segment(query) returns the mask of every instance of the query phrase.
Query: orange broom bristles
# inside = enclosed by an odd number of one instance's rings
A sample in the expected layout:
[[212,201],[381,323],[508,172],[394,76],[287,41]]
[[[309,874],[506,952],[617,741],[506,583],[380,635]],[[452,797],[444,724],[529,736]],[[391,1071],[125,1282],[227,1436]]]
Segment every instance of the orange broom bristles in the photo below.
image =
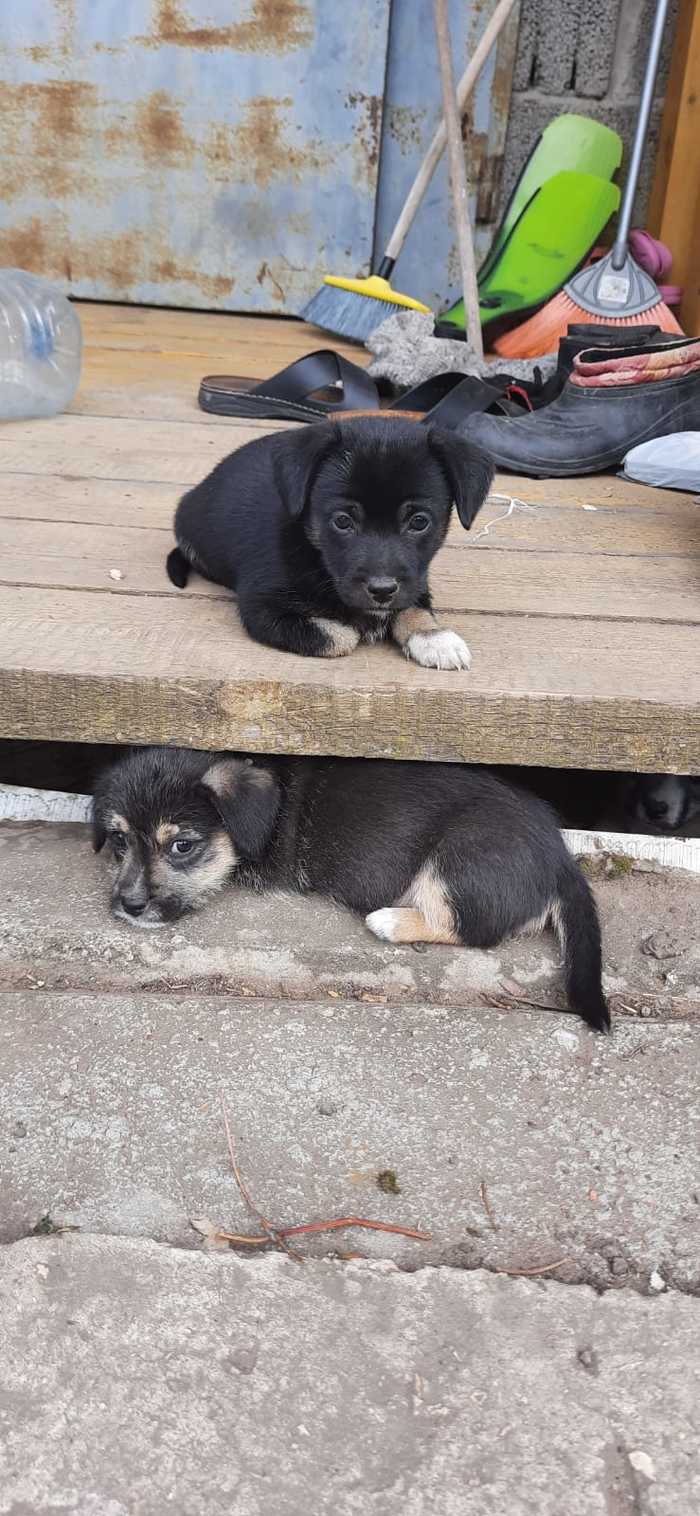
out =
[[662,300],[641,314],[618,318],[588,313],[562,290],[526,321],[501,337],[493,345],[494,351],[503,358],[535,358],[557,351],[560,338],[566,336],[569,323],[618,325],[622,327],[634,326],[657,325],[665,332],[682,336],[684,332],[669,308]]

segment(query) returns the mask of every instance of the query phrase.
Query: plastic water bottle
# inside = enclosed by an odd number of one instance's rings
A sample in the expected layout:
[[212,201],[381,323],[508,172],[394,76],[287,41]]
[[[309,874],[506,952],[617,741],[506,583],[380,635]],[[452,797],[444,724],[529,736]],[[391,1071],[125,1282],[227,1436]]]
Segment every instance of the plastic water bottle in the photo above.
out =
[[65,296],[45,279],[21,270],[0,268],[0,421],[53,415],[67,408],[75,394],[80,376],[82,336],[78,315]]

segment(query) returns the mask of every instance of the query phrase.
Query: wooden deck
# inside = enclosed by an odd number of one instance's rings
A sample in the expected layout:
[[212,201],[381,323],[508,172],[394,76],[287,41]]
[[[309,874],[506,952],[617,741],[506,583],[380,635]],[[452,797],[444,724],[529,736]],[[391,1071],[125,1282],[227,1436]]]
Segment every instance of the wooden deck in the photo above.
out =
[[391,647],[364,648],[340,661],[305,660],[257,646],[242,634],[232,599],[196,577],[185,595],[171,589],[163,568],[177,496],[230,450],[273,426],[226,421],[199,412],[195,394],[202,374],[226,371],[264,377],[319,344],[319,333],[292,322],[89,305],[81,307],[86,347],[82,386],[70,414],[51,420],[5,425],[1,437],[0,736],[65,740],[168,742],[270,751],[354,754],[686,772],[700,772],[700,506],[692,497],[631,486],[612,477],[537,482],[503,475],[469,536],[456,526],[432,573],[436,603],[473,649],[473,670],[467,675],[418,670]]

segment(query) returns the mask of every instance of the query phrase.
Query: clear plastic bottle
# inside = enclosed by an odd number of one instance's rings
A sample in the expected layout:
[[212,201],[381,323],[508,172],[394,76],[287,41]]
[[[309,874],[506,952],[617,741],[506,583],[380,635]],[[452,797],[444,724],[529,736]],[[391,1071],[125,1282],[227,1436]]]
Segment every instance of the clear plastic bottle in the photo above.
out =
[[65,409],[70,403],[78,386],[81,362],[82,334],[78,315],[65,296],[45,279],[20,269],[0,269],[0,421],[53,415]]

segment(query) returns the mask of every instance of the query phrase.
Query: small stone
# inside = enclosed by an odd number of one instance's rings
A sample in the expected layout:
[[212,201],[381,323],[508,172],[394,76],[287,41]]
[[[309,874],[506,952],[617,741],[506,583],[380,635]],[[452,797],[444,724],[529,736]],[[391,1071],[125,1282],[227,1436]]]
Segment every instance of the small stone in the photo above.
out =
[[594,1376],[599,1375],[599,1364],[598,1355],[592,1347],[587,1346],[578,1350],[577,1355],[578,1361],[587,1372]]
[[662,1275],[655,1269],[651,1274],[649,1280],[649,1288],[656,1292],[660,1292],[666,1289],[666,1283]]
[[28,1129],[24,1121],[18,1119],[14,1124],[12,1130],[12,1135],[14,1138],[21,1139],[26,1137],[28,1133]]
[[658,960],[680,957],[684,951],[686,945],[681,938],[667,929],[661,928],[646,938],[642,943],[641,948],[643,953]]
[[246,1375],[252,1373],[257,1363],[258,1357],[258,1347],[256,1342],[234,1346],[230,1354],[230,1361],[239,1373]]
[[332,1099],[321,1099],[317,1105],[317,1113],[323,1116],[332,1116],[338,1113],[338,1106]]
[[655,1482],[655,1467],[652,1459],[649,1454],[642,1450],[634,1450],[629,1453],[629,1461],[634,1470],[641,1473],[651,1482]]
[[620,1255],[615,1255],[610,1261],[609,1267],[612,1274],[618,1277],[624,1275],[628,1272],[628,1265],[626,1260]]
[[114,581],[118,581],[122,580],[124,576],[122,571],[116,568],[111,568],[109,571],[109,575],[110,579]]
[[44,1279],[48,1278],[49,1270],[48,1266],[44,1264],[38,1264],[36,1270],[36,1271],[40,1278]]

